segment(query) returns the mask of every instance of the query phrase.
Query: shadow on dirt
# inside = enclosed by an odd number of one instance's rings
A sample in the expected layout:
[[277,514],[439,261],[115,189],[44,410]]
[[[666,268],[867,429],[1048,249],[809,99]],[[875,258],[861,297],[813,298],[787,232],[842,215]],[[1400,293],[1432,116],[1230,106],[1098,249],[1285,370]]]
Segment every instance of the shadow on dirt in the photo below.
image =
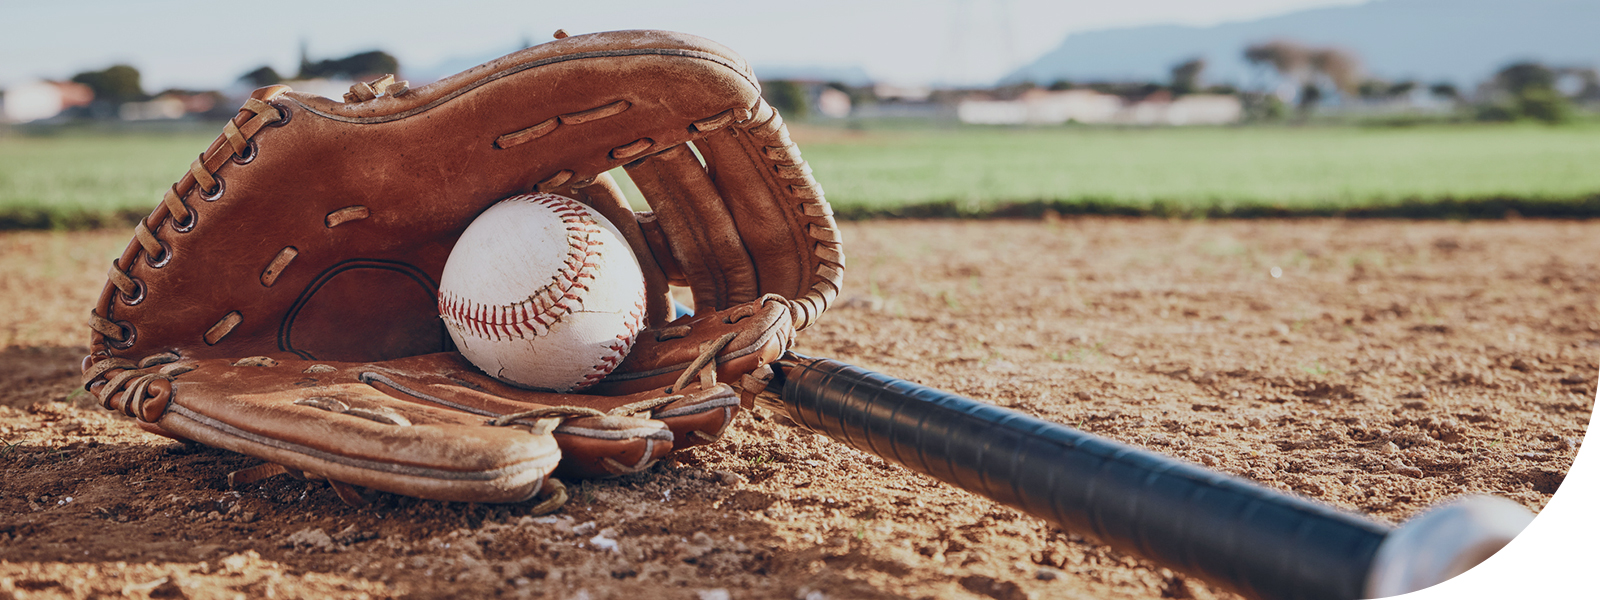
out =
[[22,408],[41,401],[65,401],[70,395],[74,401],[87,397],[87,393],[75,392],[80,372],[79,364],[86,351],[83,347],[46,346],[42,347],[15,347],[0,349],[0,406]]

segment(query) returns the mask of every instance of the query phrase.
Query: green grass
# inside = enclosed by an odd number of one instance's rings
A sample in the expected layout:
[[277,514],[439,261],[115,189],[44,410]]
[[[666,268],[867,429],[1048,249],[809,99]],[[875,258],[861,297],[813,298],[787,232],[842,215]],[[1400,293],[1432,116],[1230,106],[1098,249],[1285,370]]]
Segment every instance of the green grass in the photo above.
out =
[[[1343,214],[1377,216],[1499,216],[1511,208],[1532,216],[1600,216],[1600,130],[1600,124],[1586,123],[1564,127],[1529,125],[1433,125],[1414,127],[1278,127],[1119,129],[1069,127],[1030,129],[959,127],[934,130],[877,129],[860,132],[802,132],[802,149],[840,216],[966,216],[1039,214],[1043,211],[1234,216]],[[221,128],[195,125],[181,132],[68,130],[44,136],[0,131],[0,228],[73,228],[125,223],[149,211]]]
[[95,218],[117,221],[116,213],[124,210],[146,215],[160,199],[163,191],[185,173],[189,165],[218,133],[90,133],[74,132],[47,136],[0,135],[0,228],[75,227],[97,225]]
[[1342,208],[1392,204],[1408,200],[1507,198],[1530,200],[1567,200],[1600,194],[1600,126],[1586,125],[1558,128],[1518,125],[1469,125],[1404,128],[1363,128],[1009,129],[966,128],[925,132],[866,132],[857,142],[804,144],[803,151],[832,203],[844,212],[893,210],[897,206],[950,203],[979,210],[1001,204],[1023,202],[1101,203],[1146,208],[1159,204],[1230,209],[1253,206],[1296,208]]

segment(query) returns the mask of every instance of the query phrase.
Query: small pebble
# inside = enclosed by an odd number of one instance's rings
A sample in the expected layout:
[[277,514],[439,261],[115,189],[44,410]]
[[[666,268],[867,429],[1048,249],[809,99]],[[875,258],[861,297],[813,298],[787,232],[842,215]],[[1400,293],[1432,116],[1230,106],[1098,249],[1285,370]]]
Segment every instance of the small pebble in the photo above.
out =
[[[601,533],[589,539],[589,543],[599,550],[607,551],[618,552],[618,545],[617,540],[607,537],[605,533]],[[612,531],[608,528],[607,532]]]

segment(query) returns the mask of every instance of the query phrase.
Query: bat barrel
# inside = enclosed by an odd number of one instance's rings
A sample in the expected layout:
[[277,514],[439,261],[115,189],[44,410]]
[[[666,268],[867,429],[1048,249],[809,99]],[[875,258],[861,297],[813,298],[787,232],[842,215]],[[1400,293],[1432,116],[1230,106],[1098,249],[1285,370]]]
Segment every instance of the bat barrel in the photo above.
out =
[[1392,528],[1388,525],[1171,458],[1015,412],[838,362],[792,356],[777,364],[784,413],[799,424],[847,444],[1038,517],[1126,552],[1255,598],[1351,599],[1365,596],[1374,559]]

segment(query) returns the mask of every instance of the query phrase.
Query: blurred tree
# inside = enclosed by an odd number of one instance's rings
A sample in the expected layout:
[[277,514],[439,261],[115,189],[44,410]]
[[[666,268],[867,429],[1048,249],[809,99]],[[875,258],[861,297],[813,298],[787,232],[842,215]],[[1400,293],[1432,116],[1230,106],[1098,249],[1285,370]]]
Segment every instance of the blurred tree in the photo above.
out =
[[1174,66],[1171,71],[1171,92],[1176,96],[1195,93],[1201,90],[1201,76],[1206,66],[1205,59],[1197,57]]
[[1270,122],[1282,119],[1286,112],[1284,103],[1277,95],[1258,92],[1245,92],[1240,95],[1246,121],[1253,121]]
[[1429,86],[1429,92],[1435,97],[1454,100],[1459,100],[1460,93],[1457,87],[1451,83],[1447,82],[1440,82]]
[[143,100],[148,97],[142,90],[139,71],[131,65],[119,64],[100,71],[83,72],[74,76],[71,81],[82,84],[90,88],[97,102],[104,102],[114,105]]
[[1408,95],[1418,87],[1417,82],[1409,80],[1392,83],[1379,79],[1367,79],[1358,86],[1358,93],[1361,98],[1369,100],[1389,100],[1398,98]]
[[1316,105],[1321,101],[1323,94],[1320,87],[1312,83],[1307,83],[1301,88],[1297,109],[1301,119],[1307,118]]
[[263,66],[241,76],[239,80],[247,82],[254,86],[259,87],[281,83],[284,79],[270,66]]
[[1361,80],[1361,72],[1360,61],[1350,52],[1336,48],[1325,48],[1312,51],[1308,58],[1312,72],[1322,75],[1333,88],[1342,94],[1354,91]]
[[1570,121],[1573,115],[1569,101],[1553,89],[1547,88],[1529,88],[1516,98],[1516,110],[1521,116],[1552,124],[1558,124]]
[[809,114],[809,102],[806,91],[800,83],[790,80],[773,80],[766,82],[762,82],[762,95],[784,118],[796,120],[803,119]]
[[1143,83],[1133,82],[1096,82],[1083,87],[1099,92],[1119,96],[1130,101],[1138,101],[1157,93],[1167,93],[1167,89],[1163,84],[1152,82]]
[[1497,73],[1492,81],[1492,85],[1510,96],[1509,103],[1503,101],[1481,108],[1478,115],[1480,120],[1509,120],[1505,118],[1529,118],[1557,125],[1571,119],[1572,113],[1570,102],[1555,89],[1558,72],[1541,64],[1533,62],[1519,62],[1506,67]]
[[1382,99],[1387,97],[1389,86],[1388,82],[1376,79],[1362,81],[1358,88],[1358,93],[1361,98],[1371,100]]
[[1072,81],[1065,79],[1059,79],[1048,85],[1048,90],[1053,91],[1061,91],[1074,89],[1075,85]]
[[1496,103],[1482,105],[1477,107],[1475,115],[1476,120],[1488,122],[1507,122],[1514,121],[1520,117],[1514,106]]
[[1248,46],[1244,54],[1246,61],[1258,67],[1270,67],[1283,81],[1297,86],[1300,92],[1299,109],[1303,116],[1322,99],[1325,86],[1341,95],[1357,93],[1362,79],[1360,61],[1353,53],[1339,48],[1311,48],[1291,40],[1280,39]]
[[1554,89],[1556,78],[1555,71],[1538,63],[1528,62],[1522,62],[1507,66],[1497,73],[1494,79],[1495,85],[1515,96],[1520,96],[1526,91],[1532,89]]
[[1245,59],[1252,65],[1271,67],[1277,74],[1283,77],[1297,80],[1304,79],[1309,66],[1309,50],[1302,45],[1291,40],[1273,40],[1265,43],[1248,46],[1245,51]]
[[334,78],[364,79],[389,74],[399,74],[398,60],[386,52],[374,50],[355,54],[341,59],[331,59],[313,62],[303,57],[297,79]]

